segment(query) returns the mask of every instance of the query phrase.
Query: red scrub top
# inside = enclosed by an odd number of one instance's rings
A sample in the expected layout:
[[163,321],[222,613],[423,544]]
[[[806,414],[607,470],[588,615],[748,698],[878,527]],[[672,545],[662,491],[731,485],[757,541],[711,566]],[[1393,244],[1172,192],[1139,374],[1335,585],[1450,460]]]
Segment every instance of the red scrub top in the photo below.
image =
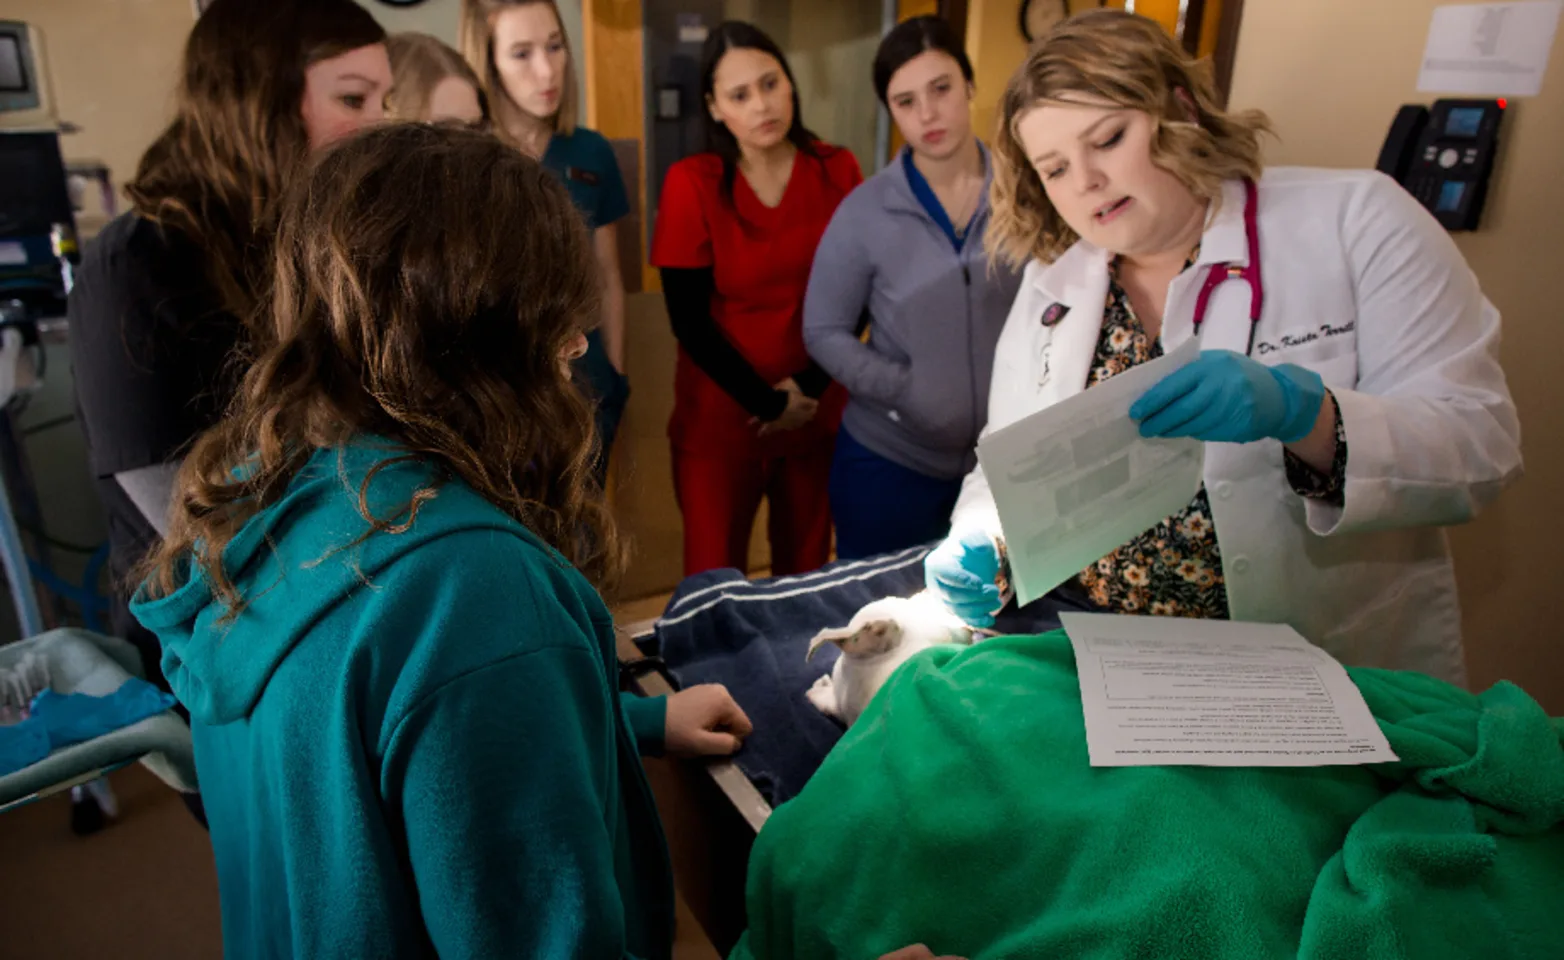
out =
[[[839,202],[864,179],[854,155],[846,149],[817,143],[818,159],[799,152],[779,205],[770,209],[760,202],[741,173],[735,177],[732,206],[721,195],[722,161],[708,152],[683,159],[669,169],[660,196],[650,260],[655,267],[714,269],[712,316],[724,335],[769,384],[804,371],[810,362],[802,336],[802,305],[816,248]],[[785,455],[831,442],[846,402],[846,392],[834,382],[822,398],[816,418],[806,427],[758,439],[749,413],[709,378],[681,348],[676,372],[675,405],[668,432],[674,448],[694,452],[722,452],[735,455]]]

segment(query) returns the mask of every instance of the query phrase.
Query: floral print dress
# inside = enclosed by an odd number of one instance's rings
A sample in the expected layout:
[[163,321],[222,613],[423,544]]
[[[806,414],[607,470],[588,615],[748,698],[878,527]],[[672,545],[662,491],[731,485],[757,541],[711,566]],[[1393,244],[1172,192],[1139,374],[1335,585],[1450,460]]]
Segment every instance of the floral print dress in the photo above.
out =
[[[1214,619],[1230,618],[1220,550],[1207,492],[1203,484],[1188,507],[1115,550],[1078,575],[1078,582],[1095,605],[1119,613]],[[1131,368],[1163,355],[1160,340],[1149,337],[1134,313],[1128,298],[1115,275],[1110,282],[1100,335],[1087,387],[1095,386]],[[1339,410],[1336,415],[1336,448],[1330,475],[1321,474],[1288,451],[1284,453],[1288,482],[1299,495],[1341,504],[1347,452]]]

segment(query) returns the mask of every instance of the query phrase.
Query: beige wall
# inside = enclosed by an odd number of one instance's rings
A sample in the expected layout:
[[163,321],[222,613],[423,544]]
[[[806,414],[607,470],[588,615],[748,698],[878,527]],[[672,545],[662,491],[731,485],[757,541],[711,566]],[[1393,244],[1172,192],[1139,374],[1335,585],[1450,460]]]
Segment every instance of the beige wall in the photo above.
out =
[[457,28],[461,0],[428,0],[416,6],[401,8],[370,0],[362,5],[370,9],[388,32],[419,32],[429,34],[453,46],[457,43]]
[[[1564,381],[1557,358],[1564,299],[1564,178],[1564,57],[1555,50],[1541,96],[1511,102],[1482,229],[1456,239],[1504,319],[1503,361],[1521,416],[1528,476],[1479,521],[1452,532],[1462,592],[1469,667],[1477,689],[1503,677],[1521,683],[1557,715],[1564,712],[1564,590],[1558,582],[1564,539],[1564,446]],[[1398,104],[1432,100],[1415,90],[1421,54],[1435,0],[1246,0],[1234,79],[1233,104],[1265,109],[1276,122],[1281,139],[1269,155],[1273,162],[1344,167],[1372,166]]]

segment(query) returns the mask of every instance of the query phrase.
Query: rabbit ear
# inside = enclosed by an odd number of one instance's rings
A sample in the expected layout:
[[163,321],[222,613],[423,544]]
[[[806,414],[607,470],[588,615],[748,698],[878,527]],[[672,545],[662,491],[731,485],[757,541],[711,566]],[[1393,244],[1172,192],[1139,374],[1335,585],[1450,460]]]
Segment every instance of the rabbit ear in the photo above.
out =
[[806,654],[806,661],[810,660],[818,649],[826,643],[835,643],[840,645],[855,635],[857,631],[849,627],[833,630],[829,629],[818,632],[811,641]]

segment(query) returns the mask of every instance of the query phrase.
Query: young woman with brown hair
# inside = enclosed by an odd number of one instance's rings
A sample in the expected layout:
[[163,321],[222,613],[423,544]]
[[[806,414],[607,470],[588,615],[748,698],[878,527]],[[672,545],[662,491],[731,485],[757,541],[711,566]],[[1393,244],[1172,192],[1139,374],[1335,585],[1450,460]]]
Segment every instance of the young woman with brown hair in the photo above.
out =
[[159,677],[157,643],[127,615],[128,574],[166,531],[169,498],[178,462],[195,437],[218,420],[233,391],[235,358],[260,289],[270,221],[280,192],[312,151],[383,116],[383,100],[392,80],[379,24],[351,0],[217,0],[198,19],[186,44],[174,120],[146,151],[127,190],[133,210],[112,222],[86,249],[68,311],[77,408],[100,498],[108,514],[112,573],[126,588],[114,598],[113,629],[139,646],[149,676]]
[[599,483],[605,482],[608,460],[629,393],[624,350],[624,289],[619,262],[615,224],[630,212],[626,188],[611,146],[601,134],[580,125],[578,79],[563,22],[554,0],[463,0],[459,32],[462,53],[478,76],[489,101],[495,132],[504,140],[535,159],[561,179],[592,233],[593,249],[603,292],[600,323],[589,336],[587,353],[576,363],[577,374],[593,397],[600,450],[594,474]]
[[620,696],[612,619],[592,584],[612,579],[621,561],[608,513],[585,481],[592,467],[591,412],[569,376],[601,297],[586,231],[565,192],[544,168],[490,136],[446,125],[397,124],[361,135],[332,150],[288,196],[277,237],[273,288],[266,307],[271,345],[248,371],[229,417],[197,442],[180,473],[171,526],[133,612],[161,638],[174,692],[190,708],[196,760],[212,822],[227,956],[668,957],[672,945],[673,891],[666,849],[639,753],[731,754],[749,723],[722,687],[691,687],[665,700]]

